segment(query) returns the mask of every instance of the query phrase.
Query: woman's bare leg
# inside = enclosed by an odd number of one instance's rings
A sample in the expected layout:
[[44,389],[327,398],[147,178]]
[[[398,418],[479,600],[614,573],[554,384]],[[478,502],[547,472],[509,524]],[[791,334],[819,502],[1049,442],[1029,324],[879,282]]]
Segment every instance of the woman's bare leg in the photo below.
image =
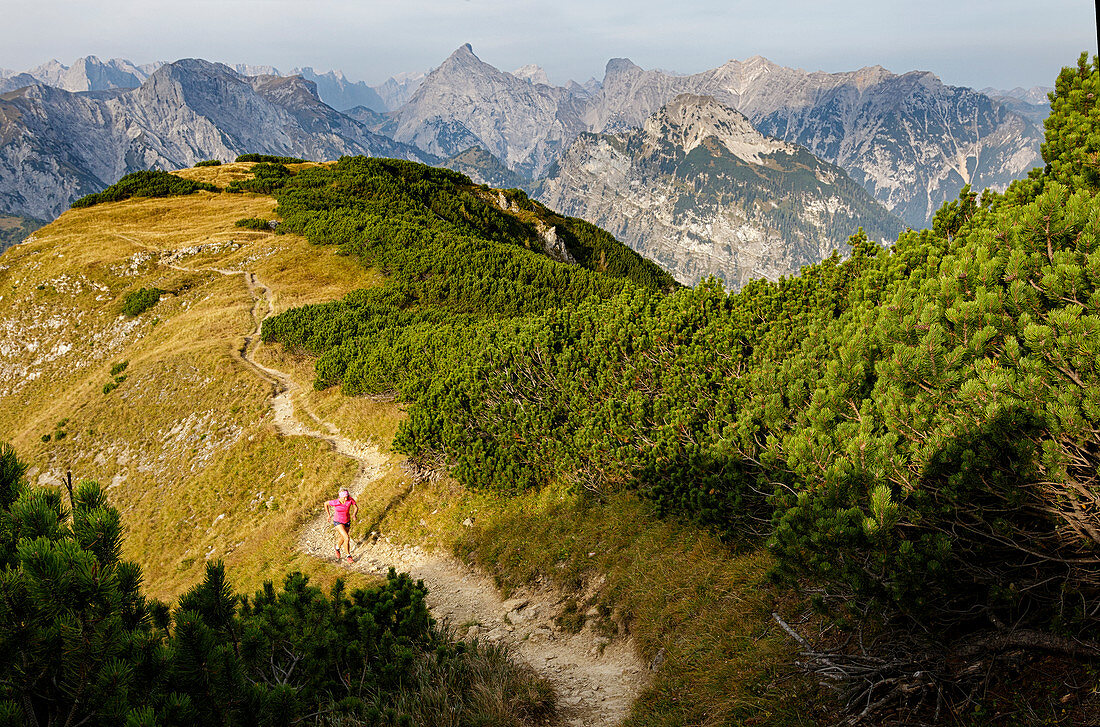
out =
[[337,533],[339,540],[339,549],[346,555],[350,555],[349,540],[350,537],[346,525],[342,524],[338,524],[336,527]]

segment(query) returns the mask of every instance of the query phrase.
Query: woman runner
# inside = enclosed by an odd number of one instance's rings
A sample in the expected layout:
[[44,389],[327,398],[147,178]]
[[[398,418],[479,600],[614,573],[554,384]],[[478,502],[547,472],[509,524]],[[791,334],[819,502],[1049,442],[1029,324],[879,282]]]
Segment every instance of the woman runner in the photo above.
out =
[[325,510],[330,516],[337,532],[338,543],[335,549],[337,561],[342,559],[342,549],[346,556],[346,562],[354,562],[350,552],[351,548],[349,532],[358,508],[355,499],[351,497],[349,491],[343,487],[338,494],[338,499],[330,500],[325,502]]

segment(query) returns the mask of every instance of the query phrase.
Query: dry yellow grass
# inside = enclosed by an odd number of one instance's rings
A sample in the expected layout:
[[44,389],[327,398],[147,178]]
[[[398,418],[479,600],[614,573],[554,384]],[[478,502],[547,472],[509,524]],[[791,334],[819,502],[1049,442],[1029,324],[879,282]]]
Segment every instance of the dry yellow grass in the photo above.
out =
[[[233,225],[240,217],[271,217],[275,200],[263,196],[201,193],[185,197],[131,200],[70,211],[38,233],[35,240],[0,256],[0,342],[8,355],[0,363],[18,365],[0,380],[0,440],[12,442],[32,467],[32,478],[45,484],[71,468],[74,478],[99,479],[122,514],[125,530],[124,555],[142,564],[149,594],[170,600],[201,578],[207,559],[224,558],[238,589],[258,587],[264,578],[279,581],[291,568],[300,568],[325,583],[344,572],[296,554],[295,531],[338,484],[349,481],[356,465],[313,440],[280,437],[274,432],[267,404],[271,388],[233,355],[254,326],[251,297],[241,276],[175,270],[157,261],[157,251],[189,250],[173,264],[193,269],[251,269],[273,288],[277,308],[335,298],[378,279],[357,264],[295,236],[246,231]],[[154,308],[131,320],[120,315],[122,295],[141,286],[169,291]],[[225,181],[248,165],[225,165],[180,172]],[[104,395],[112,364],[128,361],[118,388]]]
[[[242,180],[250,177],[250,170],[256,164],[252,162],[229,162],[216,166],[194,167],[173,172],[179,176],[193,181],[210,183],[224,188],[234,181]],[[335,162],[308,162],[304,163],[284,165],[291,171],[317,166],[328,166]]]

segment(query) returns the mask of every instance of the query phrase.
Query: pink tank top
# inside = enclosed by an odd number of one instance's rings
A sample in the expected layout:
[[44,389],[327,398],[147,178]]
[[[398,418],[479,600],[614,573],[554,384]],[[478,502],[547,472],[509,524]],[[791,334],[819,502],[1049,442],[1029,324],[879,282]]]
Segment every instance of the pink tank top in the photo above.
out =
[[356,504],[355,500],[349,497],[348,499],[341,503],[339,499],[330,500],[326,503],[334,507],[335,513],[334,521],[346,524],[350,522],[349,511],[350,507]]

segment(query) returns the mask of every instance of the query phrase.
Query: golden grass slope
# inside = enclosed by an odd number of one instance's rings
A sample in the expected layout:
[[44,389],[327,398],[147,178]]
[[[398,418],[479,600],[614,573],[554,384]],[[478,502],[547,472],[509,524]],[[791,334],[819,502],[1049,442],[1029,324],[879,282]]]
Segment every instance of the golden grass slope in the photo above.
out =
[[[201,578],[207,559],[224,558],[238,588],[246,589],[298,567],[327,581],[340,571],[319,566],[294,551],[294,530],[354,473],[355,465],[313,440],[277,436],[267,404],[271,388],[233,355],[256,325],[251,314],[253,300],[241,276],[174,270],[164,262],[191,269],[251,269],[273,290],[276,309],[331,299],[373,283],[378,277],[351,260],[292,236],[242,230],[233,225],[241,217],[273,217],[274,200],[264,196],[201,193],[185,197],[131,200],[69,211],[26,242],[0,256],[0,441],[10,441],[31,466],[32,481],[57,484],[66,471],[103,482],[125,525],[124,555],[142,564],[149,594],[170,599]],[[316,401],[340,421],[384,421],[391,432],[397,421],[395,406],[351,399],[331,401],[321,394]],[[122,296],[144,286],[168,291],[157,305],[134,319],[120,314]],[[223,183],[246,172],[248,164],[186,170],[181,175]],[[104,394],[113,365],[128,361],[117,389]]]

